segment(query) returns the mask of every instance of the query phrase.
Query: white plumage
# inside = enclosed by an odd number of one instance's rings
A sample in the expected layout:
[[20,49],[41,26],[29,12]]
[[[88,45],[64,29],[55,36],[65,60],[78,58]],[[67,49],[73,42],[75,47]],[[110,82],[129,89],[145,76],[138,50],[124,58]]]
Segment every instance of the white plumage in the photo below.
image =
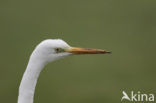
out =
[[48,39],[43,41],[38,45],[37,46],[31,55],[25,72],[24,73],[19,89],[18,103],[33,103],[34,94],[35,88],[37,81],[38,78],[41,71],[46,64],[53,61],[63,57],[68,56],[74,54],[100,54],[111,53],[105,50],[93,49],[75,48],[68,45],[67,43],[60,39]]

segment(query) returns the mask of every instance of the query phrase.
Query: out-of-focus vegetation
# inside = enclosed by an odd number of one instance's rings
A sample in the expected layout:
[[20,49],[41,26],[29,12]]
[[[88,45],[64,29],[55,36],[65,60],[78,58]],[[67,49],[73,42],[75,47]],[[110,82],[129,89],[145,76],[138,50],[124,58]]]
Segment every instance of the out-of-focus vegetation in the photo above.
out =
[[73,46],[105,49],[112,51],[112,55],[96,55],[74,56],[63,59],[47,65],[41,74],[36,88],[35,99],[35,103],[121,103],[122,91],[125,90],[126,92],[135,91],[139,91],[143,93],[156,93],[156,84],[155,80],[156,76],[156,0],[24,0],[1,0],[0,3],[0,69],[0,103],[16,103],[18,94],[18,87],[31,53],[36,45],[41,41],[48,38],[61,38],[68,42],[68,43]]

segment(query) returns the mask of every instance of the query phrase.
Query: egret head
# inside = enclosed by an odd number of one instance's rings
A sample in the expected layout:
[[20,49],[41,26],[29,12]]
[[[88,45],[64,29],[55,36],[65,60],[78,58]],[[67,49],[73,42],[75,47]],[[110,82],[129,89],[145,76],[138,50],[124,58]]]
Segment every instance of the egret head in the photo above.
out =
[[[102,54],[111,53],[108,51],[97,49],[89,49],[81,48],[73,47],[69,46],[66,42],[60,39],[49,39],[47,40],[42,41],[38,46],[37,46],[32,55],[34,55],[38,58],[37,59],[43,60],[45,62],[50,62],[66,56],[72,55],[83,54]],[[36,56],[37,55],[39,56]]]

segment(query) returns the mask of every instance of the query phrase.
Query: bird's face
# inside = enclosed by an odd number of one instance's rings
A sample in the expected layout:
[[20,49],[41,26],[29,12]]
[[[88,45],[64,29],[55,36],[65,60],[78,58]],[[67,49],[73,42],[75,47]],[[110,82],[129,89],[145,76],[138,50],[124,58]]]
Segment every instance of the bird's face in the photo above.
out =
[[71,55],[86,54],[104,54],[109,53],[111,52],[99,49],[88,49],[84,48],[72,47],[68,45],[65,41],[58,39],[48,39],[50,40],[45,40],[40,43],[37,47],[37,51],[36,49],[37,54],[39,54],[41,58],[40,59],[47,61],[45,62],[50,62],[58,59],[64,57]]

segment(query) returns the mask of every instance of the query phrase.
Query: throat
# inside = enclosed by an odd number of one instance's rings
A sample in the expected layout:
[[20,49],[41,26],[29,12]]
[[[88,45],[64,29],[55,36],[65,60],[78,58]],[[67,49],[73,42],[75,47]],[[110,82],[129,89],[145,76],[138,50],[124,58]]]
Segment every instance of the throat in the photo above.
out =
[[30,58],[30,60],[26,69],[26,71],[25,71],[22,79],[21,82],[19,89],[18,103],[33,103],[34,94],[37,81],[40,73],[44,66],[44,63],[42,63],[39,61],[32,61],[34,60]]

